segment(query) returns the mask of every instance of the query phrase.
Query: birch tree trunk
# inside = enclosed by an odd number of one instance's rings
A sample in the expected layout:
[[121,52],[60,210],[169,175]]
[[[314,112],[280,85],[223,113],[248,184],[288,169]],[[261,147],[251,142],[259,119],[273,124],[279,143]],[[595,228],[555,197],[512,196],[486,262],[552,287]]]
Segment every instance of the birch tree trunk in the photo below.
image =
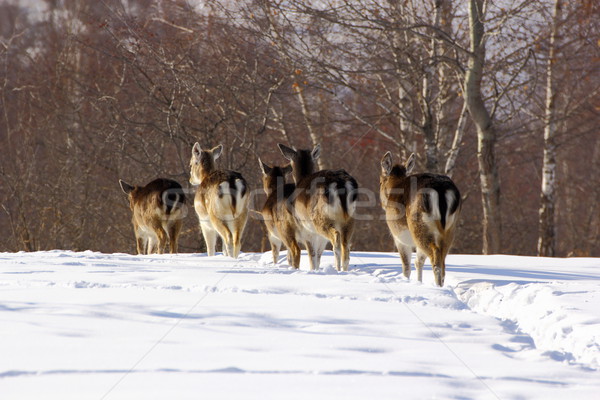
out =
[[[299,103],[301,107],[303,118],[311,140],[312,145],[314,148],[317,144],[321,143],[321,139],[314,128],[312,121],[311,115],[307,105],[306,99],[304,95],[303,90],[300,83],[296,82],[294,84],[294,91],[296,94]],[[317,158],[317,166],[319,170],[323,170],[325,168],[323,158]]]
[[[435,35],[433,35],[430,43],[431,49],[429,53],[429,60],[423,60],[430,65],[425,65],[425,72],[423,77],[420,103],[422,114],[421,128],[424,138],[424,143],[426,159],[426,171],[438,173],[438,157],[437,138],[434,117],[432,110],[432,85],[435,78],[434,71],[434,66],[438,55],[437,48],[437,40]],[[440,11],[442,1],[436,1],[434,5],[434,26],[439,29],[440,25]]]
[[447,176],[452,177],[457,159],[459,154],[461,144],[464,133],[466,120],[467,107],[465,102],[463,105],[457,125],[455,131],[451,149],[448,154],[444,172]]
[[[301,80],[297,75],[301,74],[301,70],[293,68],[293,62],[286,51],[286,41],[280,33],[280,28],[275,19],[275,14],[269,1],[262,1],[261,5],[265,11],[265,15],[269,23],[269,30],[281,59],[285,61],[286,67],[289,71],[291,80],[293,83],[293,90],[296,95],[307,130],[313,147],[321,143],[321,136],[317,132],[312,121],[311,112],[308,107],[308,104],[302,86]],[[323,157],[317,160],[317,166],[319,170],[325,169]]]
[[[438,173],[452,173],[457,158],[460,150],[465,123],[466,106],[463,101],[462,109],[454,133],[451,147],[446,149],[451,128],[447,121],[448,117],[452,114],[454,103],[451,99],[456,90],[458,82],[454,79],[455,75],[446,62],[441,61],[451,53],[437,33],[432,36],[432,46],[434,50],[434,61],[437,66],[437,86],[439,91],[435,97],[434,106],[434,113],[436,122],[435,134],[438,159]],[[434,27],[441,32],[452,32],[453,17],[451,0],[436,0],[434,4],[435,8],[434,19]],[[444,163],[443,157],[447,158]]]
[[481,88],[486,53],[484,35],[484,0],[469,0],[469,20],[470,50],[468,60],[468,66],[464,83],[465,99],[469,113],[476,127],[478,142],[477,154],[478,158],[483,211],[483,254],[489,254],[498,253],[500,249],[501,225],[500,212],[500,189],[495,150],[496,138],[496,132],[489,112],[484,101]]
[[544,125],[544,144],[542,173],[541,196],[541,204],[539,212],[539,225],[538,256],[542,256],[551,257],[555,256],[556,230],[555,224],[556,182],[556,144],[555,140],[556,130],[555,101],[556,95],[553,82],[553,72],[555,61],[555,56],[557,45],[557,34],[559,22],[562,16],[561,7],[561,0],[555,0],[552,19],[549,51],[547,63],[546,90]]

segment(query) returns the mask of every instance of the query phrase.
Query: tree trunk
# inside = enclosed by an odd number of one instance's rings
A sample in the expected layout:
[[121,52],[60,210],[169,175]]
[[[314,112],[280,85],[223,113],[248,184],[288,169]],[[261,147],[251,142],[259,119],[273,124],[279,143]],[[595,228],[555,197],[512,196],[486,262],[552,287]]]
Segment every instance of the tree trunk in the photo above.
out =
[[[298,101],[301,107],[303,118],[311,140],[312,145],[314,148],[317,144],[321,143],[321,139],[314,128],[310,114],[304,94],[300,83],[296,82],[295,81],[294,90],[297,96]],[[319,170],[323,170],[325,167],[323,162],[323,158],[317,158],[317,166]]]
[[484,19],[484,0],[469,0],[470,52],[464,86],[467,108],[476,128],[478,140],[478,155],[483,212],[483,254],[499,253],[500,247],[501,227],[500,210],[500,189],[495,151],[496,133],[490,114],[486,107],[481,90],[481,85],[485,60]]
[[555,0],[554,7],[550,40],[549,53],[547,62],[546,93],[544,124],[544,143],[542,177],[541,192],[541,204],[539,212],[539,225],[538,256],[544,256],[551,257],[555,256],[556,231],[555,223],[556,181],[556,145],[555,140],[556,130],[555,99],[556,95],[553,83],[553,66],[555,62],[556,44],[556,39],[559,22],[561,18],[561,0]]
[[[434,71],[432,66],[435,61],[436,55],[436,42],[435,35],[431,40],[431,50],[429,53],[430,60],[425,61],[430,64],[425,70],[423,75],[421,92],[419,101],[422,115],[421,126],[421,131],[424,137],[424,143],[426,159],[426,163],[425,167],[427,171],[437,173],[438,166],[437,147],[437,141],[434,123],[434,117],[432,113],[432,83],[434,79]],[[435,7],[435,19],[436,28],[439,23],[439,7]]]
[[451,149],[448,154],[444,172],[447,176],[452,177],[462,141],[466,120],[466,116],[467,108],[466,103],[463,103],[463,106],[461,110],[460,115],[455,131]]
[[[294,64],[286,51],[286,42],[279,32],[281,32],[274,17],[275,14],[271,8],[270,1],[263,1],[261,5],[269,22],[269,28],[278,52],[282,60],[285,60],[286,67],[289,71],[291,80],[293,83],[293,89],[301,109],[301,112],[313,147],[321,143],[321,137],[316,131],[313,124],[310,111],[308,107],[307,101],[303,91],[301,80],[298,76],[301,72],[293,67]],[[317,166],[319,170],[324,169],[324,159],[320,157],[317,161]]]
[[[422,105],[422,111],[423,115],[422,126],[424,137],[426,160],[426,167],[427,171],[437,173],[441,172],[439,156],[441,151],[440,147],[440,133],[441,125],[444,120],[445,109],[444,104],[445,100],[444,85],[446,80],[445,71],[446,65],[438,59],[443,54],[443,49],[437,34],[433,34],[431,38],[429,55],[430,59],[423,78]],[[433,25],[435,29],[443,31],[444,27],[442,21],[444,11],[447,11],[448,4],[446,0],[435,0],[434,7]],[[433,88],[435,82],[438,87]],[[436,71],[437,73],[437,83],[436,80]],[[437,93],[433,92],[436,89]]]

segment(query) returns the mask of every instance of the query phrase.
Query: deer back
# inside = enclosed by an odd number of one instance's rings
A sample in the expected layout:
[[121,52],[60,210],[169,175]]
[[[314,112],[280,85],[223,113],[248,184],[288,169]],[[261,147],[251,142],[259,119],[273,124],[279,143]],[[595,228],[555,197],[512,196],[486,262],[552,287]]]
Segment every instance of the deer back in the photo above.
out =
[[122,189],[128,196],[131,210],[133,211],[133,216],[134,224],[148,227],[153,226],[155,221],[165,221],[178,218],[185,203],[185,197],[182,186],[177,182],[169,179],[157,179],[144,186],[133,186],[121,181],[120,182]]
[[410,174],[414,164],[414,154],[407,162],[405,166],[397,164],[392,166],[390,153],[388,152],[382,161],[382,173],[380,179],[380,197],[392,235],[410,227],[412,236],[420,242],[425,243],[433,240],[438,241],[445,236],[452,236],[461,204],[461,197],[458,189],[449,177],[430,173]]
[[246,181],[239,172],[228,170],[216,169],[215,160],[221,155],[223,148],[222,144],[209,150],[202,149],[196,142],[192,150],[192,156],[190,162],[190,183],[199,185],[195,198],[194,205],[200,217],[204,219],[212,215],[220,219],[231,219],[247,213],[248,203],[248,186]]
[[324,170],[315,172],[315,161],[320,155],[321,150],[319,144],[312,150],[295,150],[280,144],[280,149],[283,155],[291,161],[294,179],[296,183],[296,195],[294,199],[294,208],[298,218],[308,229],[323,231],[331,227],[337,228],[352,221],[357,197],[358,184],[354,178],[344,170]]
[[321,224],[331,223],[332,220],[339,223],[349,220],[354,214],[357,197],[357,191],[358,185],[355,179],[343,170],[323,170],[309,175],[301,179],[297,185],[298,193],[295,202],[299,213],[306,218],[312,217],[313,221],[320,221]]
[[293,170],[290,165],[283,167],[276,166],[270,167],[259,160],[263,174],[263,188],[267,194],[267,198],[261,212],[267,228],[271,234],[283,240],[286,244],[295,239],[295,234],[297,230],[297,221],[293,214],[291,198],[295,191],[296,185],[292,183],[285,183],[285,177]]
[[248,196],[248,189],[247,182],[239,172],[227,170],[215,170],[208,174],[204,179],[196,192],[195,202],[196,208],[200,205],[204,208],[206,213],[215,215],[220,219],[236,218],[247,210]]

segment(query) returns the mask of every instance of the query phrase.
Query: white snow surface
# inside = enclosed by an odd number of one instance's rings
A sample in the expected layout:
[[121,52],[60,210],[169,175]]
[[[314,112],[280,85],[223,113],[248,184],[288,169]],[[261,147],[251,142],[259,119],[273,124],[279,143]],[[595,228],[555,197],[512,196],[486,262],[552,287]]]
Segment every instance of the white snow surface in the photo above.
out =
[[243,253],[237,261],[221,255],[189,254],[141,256],[89,252],[51,251],[32,253],[0,253],[0,399],[427,399],[596,399],[600,398],[600,259],[586,258],[558,259],[509,256],[450,255],[447,259],[446,286],[434,287],[432,271],[427,263],[422,284],[402,277],[398,254],[352,252],[350,272],[336,273],[331,252],[324,253],[321,272],[309,272],[305,252],[300,271],[291,270],[283,257],[273,266],[270,253]]

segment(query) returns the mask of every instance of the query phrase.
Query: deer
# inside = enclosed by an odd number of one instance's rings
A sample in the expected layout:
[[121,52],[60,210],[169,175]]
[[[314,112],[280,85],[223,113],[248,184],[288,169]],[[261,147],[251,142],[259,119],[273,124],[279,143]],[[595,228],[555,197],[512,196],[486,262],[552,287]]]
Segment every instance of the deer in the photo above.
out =
[[315,171],[315,163],[322,153],[319,143],[311,150],[304,149],[296,150],[281,144],[277,144],[284,157],[290,161],[296,189],[291,199],[294,215],[298,222],[297,234],[300,242],[303,242],[309,254],[310,270],[315,270],[319,268],[321,256],[328,241],[332,244],[335,257],[335,268],[339,271],[347,271],[349,266],[350,250],[352,237],[354,230],[354,213],[356,208],[358,185],[355,179],[344,170],[327,170]]
[[170,253],[174,254],[178,252],[178,240],[180,233],[184,214],[185,196],[181,185],[174,180],[158,178],[143,186],[137,186],[131,185],[119,179],[120,188],[128,197],[133,216],[132,220],[136,240],[137,254],[163,253],[168,239],[170,247]]
[[200,226],[206,245],[208,256],[214,256],[217,236],[221,237],[223,244],[223,251],[225,255],[235,258],[239,256],[241,249],[241,242],[248,215],[249,194],[247,182],[239,172],[215,168],[215,161],[222,155],[223,145],[221,144],[209,150],[204,149],[196,142],[193,147],[190,163],[190,183],[198,186],[194,200],[194,207],[199,218]]
[[393,164],[392,154],[388,151],[381,160],[380,191],[381,205],[385,212],[386,220],[402,262],[403,275],[409,280],[411,272],[410,256],[415,246],[417,251],[415,264],[418,282],[422,282],[422,269],[426,258],[430,258],[436,285],[442,287],[445,279],[445,259],[452,245],[462,204],[459,190],[449,176],[427,173],[411,174],[416,162],[415,153],[411,154],[405,164]]
[[263,176],[263,187],[267,196],[265,203],[261,211],[262,217],[268,232],[268,236],[271,247],[274,265],[278,262],[279,252],[282,244],[284,244],[288,251],[287,258],[290,265],[295,269],[299,269],[301,252],[297,239],[298,223],[292,211],[291,204],[291,197],[295,191],[296,186],[292,183],[285,183],[285,177],[292,172],[292,166],[289,164],[283,167],[275,166],[270,167],[259,159],[259,163]]

